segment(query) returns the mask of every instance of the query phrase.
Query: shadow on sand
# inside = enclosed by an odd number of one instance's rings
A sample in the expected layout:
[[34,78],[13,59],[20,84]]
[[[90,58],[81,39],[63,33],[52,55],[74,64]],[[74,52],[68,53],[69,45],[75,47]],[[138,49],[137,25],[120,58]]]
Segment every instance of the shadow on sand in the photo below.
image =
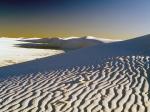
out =
[[98,40],[95,39],[97,38],[90,39],[86,37],[83,37],[79,38],[70,38],[66,39],[60,38],[48,38],[32,39],[22,39],[18,41],[27,42],[29,43],[16,44],[15,46],[19,47],[28,48],[43,49],[49,49],[62,50],[67,51],[74,50],[87,47],[99,44],[106,44],[102,41]]

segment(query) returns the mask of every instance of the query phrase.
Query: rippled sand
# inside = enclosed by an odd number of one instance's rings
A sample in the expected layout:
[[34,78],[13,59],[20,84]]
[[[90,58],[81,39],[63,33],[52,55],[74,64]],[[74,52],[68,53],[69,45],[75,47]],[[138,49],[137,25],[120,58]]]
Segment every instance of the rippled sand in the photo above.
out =
[[52,57],[43,58],[43,59],[10,66],[6,67],[0,67],[0,112],[150,112],[150,92],[149,88],[150,78],[150,63],[149,40],[149,36],[143,37],[139,38],[122,42],[112,43],[104,45],[105,46],[98,45],[68,53]]
[[110,59],[106,59],[102,64],[87,66],[80,67],[78,66],[70,69],[51,71],[45,71],[45,73],[32,74],[28,74],[24,76],[16,77],[0,82],[0,97],[1,101],[0,110],[2,112],[29,112],[27,111],[34,112],[66,112],[95,112],[99,111],[110,112],[112,111],[117,112],[125,111],[123,112],[146,112],[150,111],[149,88],[149,82],[148,84],[150,65],[150,57],[138,56],[134,56],[130,57],[114,57]]

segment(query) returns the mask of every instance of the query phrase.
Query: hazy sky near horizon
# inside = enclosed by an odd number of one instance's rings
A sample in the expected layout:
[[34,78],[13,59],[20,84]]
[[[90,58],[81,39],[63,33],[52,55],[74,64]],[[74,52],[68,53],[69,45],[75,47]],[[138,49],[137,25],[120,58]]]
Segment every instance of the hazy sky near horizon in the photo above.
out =
[[149,34],[150,30],[150,0],[0,0],[0,36],[15,37],[33,37],[62,36],[80,36],[89,35],[106,38],[130,38],[146,34]]

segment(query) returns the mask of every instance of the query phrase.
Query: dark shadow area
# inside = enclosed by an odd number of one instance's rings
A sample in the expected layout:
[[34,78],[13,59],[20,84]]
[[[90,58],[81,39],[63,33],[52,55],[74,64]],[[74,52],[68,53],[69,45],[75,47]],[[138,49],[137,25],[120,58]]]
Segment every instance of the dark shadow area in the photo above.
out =
[[87,47],[99,44],[103,44],[105,43],[99,40],[96,40],[96,37],[95,39],[93,38],[94,39],[89,39],[85,37],[81,37],[83,38],[74,38],[66,39],[66,40],[62,38],[48,38],[32,39],[23,39],[18,41],[27,42],[29,43],[16,44],[15,46],[24,48],[28,48],[43,49],[48,49],[63,50],[67,52],[71,50],[74,50]]
[[67,49],[63,49],[57,46],[51,46],[50,44],[46,43],[37,43],[39,44],[35,43],[24,43],[22,44],[16,44],[15,47],[28,48],[41,49],[48,49],[61,50],[65,50]]

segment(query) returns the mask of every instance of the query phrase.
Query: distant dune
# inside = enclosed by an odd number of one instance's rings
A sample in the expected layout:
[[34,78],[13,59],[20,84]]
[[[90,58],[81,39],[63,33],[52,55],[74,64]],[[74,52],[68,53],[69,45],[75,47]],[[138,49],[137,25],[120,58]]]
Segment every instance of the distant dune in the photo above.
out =
[[63,50],[49,49],[42,49],[28,48],[18,47],[17,44],[26,44],[30,42],[22,42],[18,40],[21,40],[21,38],[6,38],[2,37],[4,38],[0,38],[0,67],[3,66],[5,66],[19,63],[28,61],[49,56],[59,54],[64,52]]
[[[87,39],[90,44],[86,45],[84,48],[80,47],[81,49],[71,51],[66,53],[39,59],[25,62],[0,68],[0,112],[150,112],[149,88],[150,78],[150,35],[144,35],[146,36],[138,37],[133,39],[122,41],[107,41],[102,40],[94,41],[94,45],[90,40],[89,37],[82,41],[77,41],[77,43],[83,42]],[[44,40],[23,40],[33,43],[39,43],[50,42]],[[70,44],[73,39],[70,40]],[[76,41],[75,39],[72,44]]]
[[0,52],[1,50],[0,57],[0,66],[5,66],[19,63],[34,60],[40,58],[41,58],[58,54],[70,51],[95,45],[100,44],[104,44],[110,42],[117,41],[115,40],[105,39],[88,36],[87,37],[83,37],[79,38],[80,37],[59,38],[5,38],[7,37],[0,38]]
[[112,42],[117,41],[121,41],[119,40],[115,40],[109,39],[99,38],[90,36],[87,36],[83,37],[76,37],[60,38],[38,38],[24,39],[20,39],[20,41],[25,42],[31,42],[27,44],[18,44],[18,46],[23,47],[32,47],[37,48],[38,46],[41,47],[45,45],[45,48],[49,48],[64,49],[64,50],[67,49],[77,49],[91,46],[99,44],[103,44]]

